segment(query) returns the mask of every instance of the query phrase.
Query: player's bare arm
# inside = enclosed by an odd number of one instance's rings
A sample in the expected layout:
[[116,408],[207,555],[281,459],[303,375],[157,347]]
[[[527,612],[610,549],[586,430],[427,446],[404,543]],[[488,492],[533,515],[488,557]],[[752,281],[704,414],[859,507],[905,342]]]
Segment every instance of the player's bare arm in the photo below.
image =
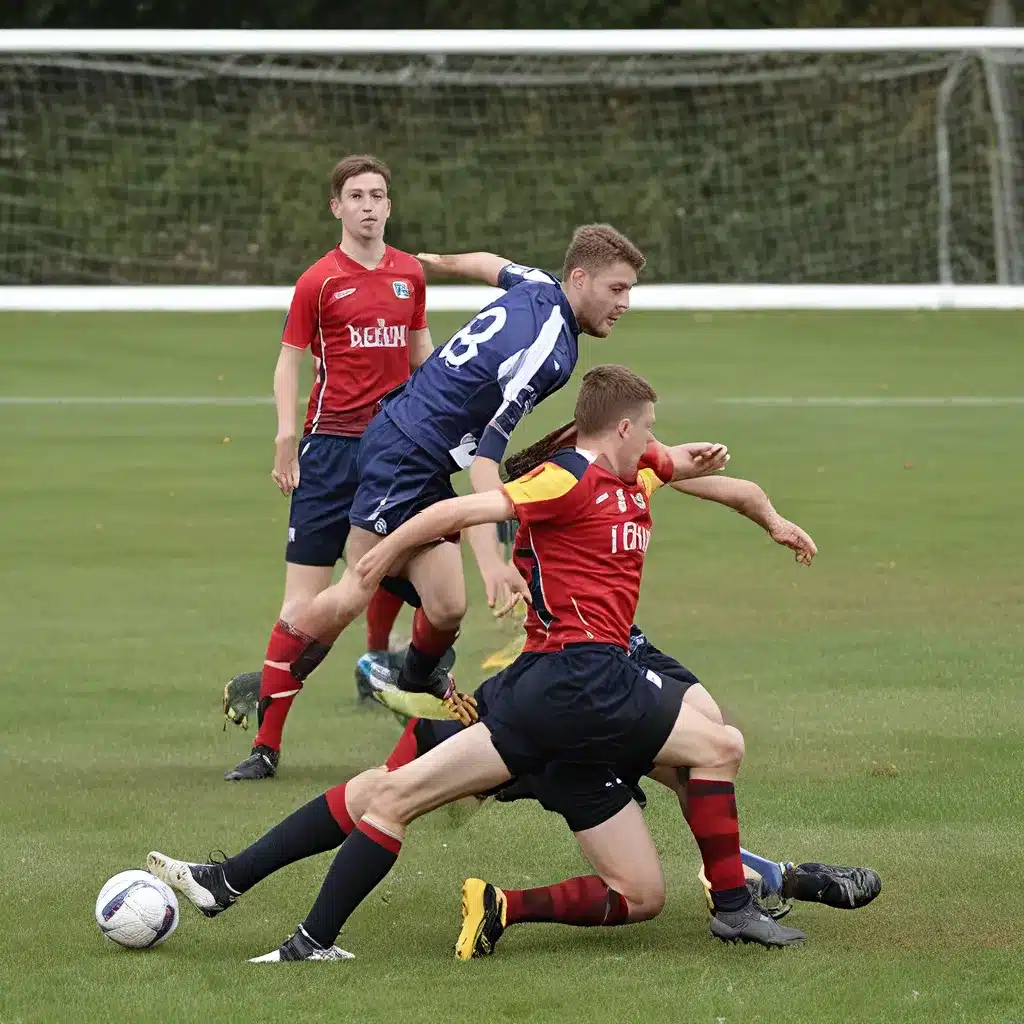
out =
[[[465,529],[483,524],[494,524],[510,518],[514,513],[513,503],[502,490],[492,490],[482,493],[463,496],[438,502],[409,520],[391,535],[380,541],[358,561],[354,569],[362,580],[364,588],[372,588],[386,575],[393,564],[399,563],[412,551],[441,538]],[[524,598],[530,600],[523,580]]]
[[416,370],[429,356],[433,350],[433,346],[429,327],[418,330],[411,330],[409,334],[408,347],[410,371]]
[[297,452],[297,437],[296,422],[298,402],[300,367],[305,354],[305,350],[283,343],[274,372],[273,384],[278,423],[275,439],[275,457],[272,478],[285,496],[289,495],[299,486],[299,466]]
[[775,509],[763,489],[753,481],[722,476],[673,481],[672,486],[681,492],[730,507],[763,528],[775,542],[794,551],[798,564],[810,565],[818,550],[811,536],[796,524],[782,517]]
[[514,261],[489,252],[471,252],[473,253],[449,254],[417,253],[417,259],[436,276],[446,276],[461,277],[479,281],[492,286],[497,286],[500,271]]

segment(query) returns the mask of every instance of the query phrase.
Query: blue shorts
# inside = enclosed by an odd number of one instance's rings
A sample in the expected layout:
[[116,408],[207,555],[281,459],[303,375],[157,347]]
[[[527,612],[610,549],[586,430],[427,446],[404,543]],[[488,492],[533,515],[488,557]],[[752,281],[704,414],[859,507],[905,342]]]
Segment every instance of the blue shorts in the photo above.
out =
[[638,666],[623,649],[607,644],[588,643],[571,645],[553,654],[525,652],[509,667],[481,687],[485,708],[480,719],[490,730],[494,746],[513,775],[540,775],[553,761],[612,766],[626,778],[640,776],[648,770],[670,734],[680,710],[685,687],[677,680]]
[[365,430],[358,452],[358,485],[349,514],[351,525],[382,535],[391,533],[409,519],[435,503],[455,496],[448,470],[440,465],[423,449],[402,432],[385,411],[380,411]]
[[332,567],[342,558],[350,527],[349,515],[358,484],[357,456],[361,439],[325,434],[312,434],[303,438],[298,446],[300,481],[291,498],[286,561],[293,564]]

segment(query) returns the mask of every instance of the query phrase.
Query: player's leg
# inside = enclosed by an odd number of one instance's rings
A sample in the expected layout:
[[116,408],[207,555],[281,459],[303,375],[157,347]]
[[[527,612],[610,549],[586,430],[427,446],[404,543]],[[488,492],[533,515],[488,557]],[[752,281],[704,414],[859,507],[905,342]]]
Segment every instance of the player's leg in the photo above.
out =
[[466,610],[466,593],[460,544],[445,541],[416,553],[409,561],[405,569],[405,575],[420,596],[421,606],[414,612],[412,637],[397,679],[399,689],[414,692],[434,691],[431,678],[445,652],[453,645]]
[[368,604],[366,611],[366,650],[356,664],[355,677],[358,699],[363,702],[373,699],[373,688],[370,682],[370,672],[383,672],[389,674],[401,664],[401,655],[392,654],[391,645],[393,628],[404,603],[403,598],[380,585]]
[[744,941],[773,946],[798,944],[806,937],[800,931],[784,927],[760,912],[747,888],[740,849],[740,839],[734,784],[744,752],[743,738],[737,729],[714,722],[683,701],[669,736],[654,759],[657,765],[690,769],[686,785],[686,818],[699,848],[710,886],[714,910],[711,925],[711,933],[724,941]]
[[285,722],[295,697],[301,691],[305,676],[291,672],[290,667],[312,637],[295,625],[330,586],[334,567],[343,555],[350,528],[349,513],[358,485],[358,439],[327,435],[309,435],[299,445],[300,484],[292,495],[286,553],[287,568],[285,594],[279,619],[270,636],[261,677],[258,710],[259,725],[250,756],[224,777],[230,781],[268,778],[276,772]]
[[562,814],[597,874],[568,879],[560,883],[524,890],[502,889],[479,878],[469,878],[463,883],[462,902],[463,925],[456,946],[456,956],[464,960],[491,954],[504,931],[513,924],[537,922],[558,923],[584,927],[621,925],[650,919],[660,913],[664,903],[664,881],[659,858],[630,787],[605,767],[568,764],[550,764],[542,774],[528,778],[531,792],[546,809]]
[[418,759],[387,773],[378,784],[370,804],[340,848],[309,914],[297,931],[283,946],[255,962],[277,962],[293,959],[323,959],[324,951],[330,950],[347,918],[391,870],[399,855],[406,827],[419,816],[457,799],[483,792],[508,780],[511,774],[494,746],[486,725],[481,723],[460,731]]
[[410,762],[462,728],[458,723],[412,719],[406,726],[383,766],[371,768],[320,795],[276,825],[262,837],[238,854],[215,864],[182,861],[156,851],[149,853],[148,869],[183,894],[209,918],[232,906],[239,896],[273,873],[293,862],[336,848],[352,830],[367,808],[381,780],[386,774]]

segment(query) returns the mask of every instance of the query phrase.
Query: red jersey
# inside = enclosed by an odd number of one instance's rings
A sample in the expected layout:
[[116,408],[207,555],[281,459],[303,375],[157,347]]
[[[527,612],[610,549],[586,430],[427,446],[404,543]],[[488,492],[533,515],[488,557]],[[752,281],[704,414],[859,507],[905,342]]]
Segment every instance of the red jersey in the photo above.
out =
[[421,263],[409,254],[386,246],[383,258],[375,269],[367,270],[336,247],[304,272],[296,284],[283,334],[282,343],[299,349],[311,348],[316,375],[307,410],[304,433],[322,433],[359,437],[373,416],[378,402],[386,393],[409,379],[408,331],[425,329],[425,283]]
[[525,651],[554,652],[571,643],[594,642],[611,644],[628,649],[629,635],[638,601],[645,553],[651,537],[650,497],[663,483],[653,468],[641,468],[634,483],[628,483],[575,449],[561,450],[546,463],[505,487],[520,524],[515,541],[514,564],[530,585],[533,602],[527,613]]

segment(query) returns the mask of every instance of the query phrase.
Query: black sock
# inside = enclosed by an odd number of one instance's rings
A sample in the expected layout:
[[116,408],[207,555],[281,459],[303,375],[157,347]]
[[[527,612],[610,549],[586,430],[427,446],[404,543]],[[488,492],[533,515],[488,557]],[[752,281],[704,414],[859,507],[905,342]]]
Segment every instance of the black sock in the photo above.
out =
[[430,692],[431,688],[430,678],[435,669],[440,662],[442,655],[429,655],[418,649],[414,644],[410,643],[407,649],[405,657],[399,673],[397,684],[398,688],[410,692]]
[[274,872],[290,863],[337,847],[343,842],[346,834],[332,815],[325,795],[321,794],[286,818],[246,849],[224,862],[225,877],[229,886],[238,893],[243,893]]
[[713,890],[711,894],[714,907],[716,912],[732,913],[743,910],[752,899],[749,891],[745,885],[723,890]]
[[354,910],[386,876],[396,861],[402,843],[363,820],[343,843],[330,868],[314,904],[302,925],[309,936],[326,949],[334,944],[343,925]]

